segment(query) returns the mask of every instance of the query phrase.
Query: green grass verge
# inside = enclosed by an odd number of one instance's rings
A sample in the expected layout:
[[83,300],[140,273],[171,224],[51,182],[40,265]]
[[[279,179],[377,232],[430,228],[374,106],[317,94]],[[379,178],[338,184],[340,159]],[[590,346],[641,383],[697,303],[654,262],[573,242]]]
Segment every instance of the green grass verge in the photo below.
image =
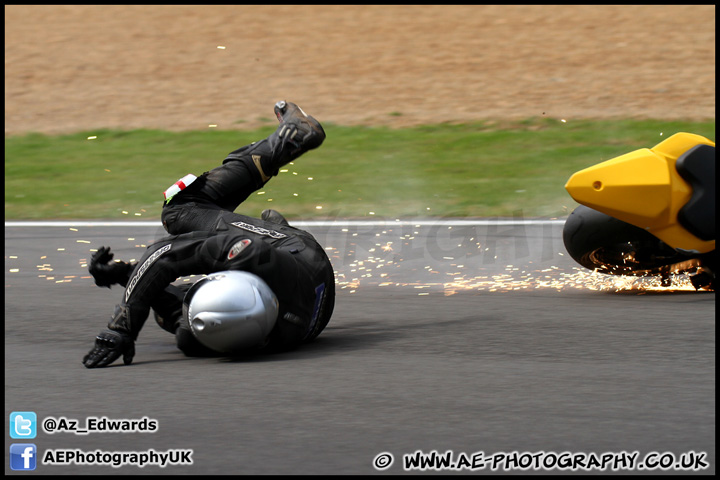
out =
[[[265,208],[275,208],[290,218],[393,218],[427,216],[483,217],[522,215],[526,217],[554,217],[567,215],[576,205],[564,189],[565,181],[577,170],[638,148],[651,147],[673,133],[684,131],[706,136],[714,141],[715,122],[615,121],[572,121],[566,123],[548,119],[531,119],[521,122],[488,122],[460,125],[447,124],[403,129],[326,125],[327,138],[323,146],[302,156],[239,207],[238,212],[256,216]],[[199,174],[218,166],[230,151],[270,135],[272,127],[251,131],[209,131],[180,133],[150,130],[114,131],[104,130],[59,136],[33,134],[5,138],[5,219],[159,219],[163,190],[187,173]]]

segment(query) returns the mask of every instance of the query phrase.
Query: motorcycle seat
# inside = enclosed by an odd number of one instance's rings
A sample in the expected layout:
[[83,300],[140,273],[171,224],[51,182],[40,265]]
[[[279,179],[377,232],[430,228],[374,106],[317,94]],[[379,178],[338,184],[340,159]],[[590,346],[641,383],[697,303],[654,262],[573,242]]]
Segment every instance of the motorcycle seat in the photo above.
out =
[[678,220],[683,227],[703,241],[715,240],[715,147],[701,144],[692,148],[680,156],[676,163],[676,168],[681,177],[689,183],[693,190],[691,198],[678,212]]

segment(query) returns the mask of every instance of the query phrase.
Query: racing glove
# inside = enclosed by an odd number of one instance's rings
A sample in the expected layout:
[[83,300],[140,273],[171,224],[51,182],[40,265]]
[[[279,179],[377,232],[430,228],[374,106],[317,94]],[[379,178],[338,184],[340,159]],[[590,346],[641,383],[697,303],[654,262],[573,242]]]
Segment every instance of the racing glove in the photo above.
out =
[[132,362],[135,352],[134,339],[128,334],[120,331],[107,329],[101,332],[97,335],[93,349],[83,358],[83,363],[86,368],[104,367],[110,364],[116,360],[122,355],[124,364],[128,365]]
[[111,262],[114,255],[110,250],[110,247],[101,246],[92,256],[88,268],[89,272],[93,277],[97,286],[110,288],[114,284],[126,285],[130,275],[135,267],[135,263],[119,262]]

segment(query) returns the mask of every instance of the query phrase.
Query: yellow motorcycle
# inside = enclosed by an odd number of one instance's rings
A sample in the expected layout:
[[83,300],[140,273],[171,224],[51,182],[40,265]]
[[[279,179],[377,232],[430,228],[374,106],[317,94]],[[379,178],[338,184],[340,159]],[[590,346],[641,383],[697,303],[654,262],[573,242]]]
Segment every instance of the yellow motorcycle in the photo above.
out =
[[565,187],[574,200],[581,204],[568,216],[563,231],[563,241],[570,256],[582,266],[605,274],[635,276],[661,276],[661,285],[669,286],[671,274],[687,274],[696,289],[714,290],[716,274],[715,235],[715,143],[704,137],[688,133],[677,133],[651,148],[639,149],[577,172],[570,177]]

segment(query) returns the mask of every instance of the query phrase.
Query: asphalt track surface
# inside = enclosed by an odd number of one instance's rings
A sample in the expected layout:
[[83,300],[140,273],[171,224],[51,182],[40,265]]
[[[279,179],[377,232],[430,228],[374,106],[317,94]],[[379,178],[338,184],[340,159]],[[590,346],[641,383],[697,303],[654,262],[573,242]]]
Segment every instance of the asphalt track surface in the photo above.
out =
[[[109,244],[119,259],[136,259],[161,232],[157,226],[7,226],[5,232],[5,420],[8,433],[10,412],[33,411],[41,424],[47,418],[78,420],[78,429],[87,426],[89,417],[157,420],[155,432],[78,434],[40,431],[34,440],[15,440],[6,435],[5,474],[416,474],[404,468],[404,454],[452,451],[453,460],[483,452],[486,459],[499,452],[538,453],[606,454],[638,452],[638,462],[654,452],[680,456],[692,451],[708,465],[703,470],[607,470],[587,473],[715,473],[715,293],[688,291],[679,280],[675,288],[661,289],[621,286],[583,271],[566,255],[560,239],[561,222],[467,224],[386,221],[380,224],[305,225],[326,247],[337,271],[337,309],[328,327],[316,341],[290,353],[233,358],[186,358],[175,346],[172,338],[149,319],[140,335],[133,365],[89,370],[80,364],[123,292],[95,287],[85,265],[93,248]],[[11,471],[8,448],[15,442],[35,443],[39,457],[65,448],[87,452],[166,452],[171,449],[191,450],[192,465],[144,466],[48,465],[39,460],[34,472]],[[509,462],[512,469],[464,469],[460,473],[549,473]],[[380,453],[390,453],[395,461],[383,471],[372,464]],[[558,473],[583,473],[587,471],[553,470]]]

